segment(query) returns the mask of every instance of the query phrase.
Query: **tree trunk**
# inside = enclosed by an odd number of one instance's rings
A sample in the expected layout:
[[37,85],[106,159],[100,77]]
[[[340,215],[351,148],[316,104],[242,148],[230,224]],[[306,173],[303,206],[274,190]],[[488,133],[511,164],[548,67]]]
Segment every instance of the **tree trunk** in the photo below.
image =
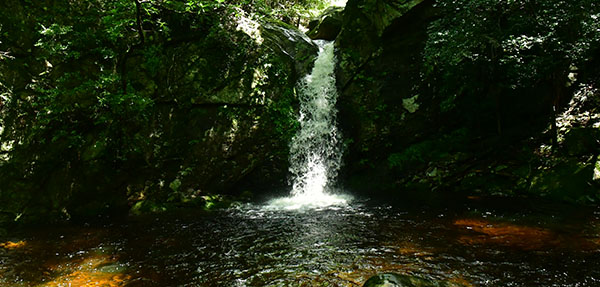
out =
[[144,44],[145,40],[142,23],[141,12],[141,4],[138,0],[134,0],[136,7],[136,18],[137,28],[140,39],[140,43],[143,44]]

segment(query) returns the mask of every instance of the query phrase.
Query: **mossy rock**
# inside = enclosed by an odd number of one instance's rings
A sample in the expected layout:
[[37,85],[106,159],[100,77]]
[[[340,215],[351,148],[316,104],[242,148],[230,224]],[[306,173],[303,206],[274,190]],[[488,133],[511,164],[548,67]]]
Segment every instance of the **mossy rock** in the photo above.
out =
[[344,8],[342,7],[331,7],[326,10],[317,18],[312,20],[309,24],[309,30],[306,34],[312,39],[321,39],[331,41],[335,39],[340,32],[342,27],[342,19]]
[[541,170],[534,176],[529,190],[535,194],[540,194],[558,200],[563,200],[571,202],[592,201],[598,198],[598,192],[597,188],[593,183],[594,163],[589,163],[581,162],[575,159],[570,159],[550,169]]
[[167,211],[167,208],[165,204],[158,203],[154,201],[150,200],[142,200],[140,201],[139,201],[131,207],[130,212],[131,214],[136,215],[149,214],[154,213],[158,213]]
[[566,134],[563,143],[563,148],[565,152],[569,155],[574,156],[584,155],[596,153],[599,149],[600,146],[599,142],[600,138],[600,129],[590,128],[573,128]]
[[309,72],[312,67],[313,62],[318,53],[318,47],[303,33],[296,28],[283,22],[271,19],[269,20],[265,19],[261,21],[260,31],[264,41],[265,49],[278,56],[283,64],[287,64],[291,63],[294,68],[295,75],[300,76]]

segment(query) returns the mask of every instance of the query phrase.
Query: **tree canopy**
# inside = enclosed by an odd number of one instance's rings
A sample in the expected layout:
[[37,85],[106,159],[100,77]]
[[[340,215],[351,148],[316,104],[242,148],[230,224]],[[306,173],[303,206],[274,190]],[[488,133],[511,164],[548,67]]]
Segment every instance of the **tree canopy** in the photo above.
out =
[[[577,69],[589,64],[590,59],[600,51],[600,5],[593,0],[570,1],[550,0],[540,1],[454,0],[452,1],[438,1],[437,6],[442,16],[429,27],[429,38],[424,55],[426,68],[423,74],[426,83],[436,83],[437,92],[442,98],[440,107],[442,112],[452,109],[459,105],[469,105],[474,102],[473,109],[486,109],[484,97],[490,96],[489,114],[499,114],[503,108],[498,105],[511,106],[518,102],[533,103],[539,108],[549,109],[568,99],[561,97],[563,90],[575,82]],[[500,132],[502,122],[510,121],[500,115],[495,115]],[[514,94],[516,98],[500,99],[500,94]],[[532,94],[531,89],[543,87],[548,86],[547,90],[540,89]],[[524,104],[529,108],[533,104]]]

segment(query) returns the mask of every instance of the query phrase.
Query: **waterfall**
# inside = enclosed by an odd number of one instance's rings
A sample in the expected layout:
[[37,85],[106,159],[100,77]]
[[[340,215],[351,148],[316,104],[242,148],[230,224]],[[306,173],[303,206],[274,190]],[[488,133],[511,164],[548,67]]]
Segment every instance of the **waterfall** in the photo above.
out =
[[332,185],[336,179],[341,162],[341,137],[336,124],[336,111],[337,91],[334,71],[336,61],[334,51],[334,42],[328,42],[319,40],[314,42],[319,46],[319,54],[314,64],[312,72],[301,80],[298,85],[300,107],[298,120],[300,127],[290,144],[290,170],[292,185],[291,197],[281,199],[273,201],[271,205],[282,205],[289,209],[298,208],[304,206],[323,206],[346,203],[346,199],[331,193]]
[[320,51],[311,73],[299,82],[299,97],[300,105],[299,118],[300,128],[290,143],[290,172],[292,176],[293,184],[292,195],[318,195],[324,193],[326,188],[337,176],[341,158],[341,152],[339,146],[340,137],[337,129],[335,104],[337,100],[337,91],[334,71],[335,67],[334,42],[314,41],[319,45]]

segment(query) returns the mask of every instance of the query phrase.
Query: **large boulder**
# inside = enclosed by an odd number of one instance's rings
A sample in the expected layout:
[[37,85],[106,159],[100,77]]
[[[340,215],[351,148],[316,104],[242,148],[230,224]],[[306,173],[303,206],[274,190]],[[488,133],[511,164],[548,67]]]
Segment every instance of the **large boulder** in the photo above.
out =
[[334,7],[336,6],[327,8],[318,18],[312,19],[309,23],[309,30],[306,34],[312,39],[319,39],[331,41],[335,39],[341,30],[342,24],[344,7]]

